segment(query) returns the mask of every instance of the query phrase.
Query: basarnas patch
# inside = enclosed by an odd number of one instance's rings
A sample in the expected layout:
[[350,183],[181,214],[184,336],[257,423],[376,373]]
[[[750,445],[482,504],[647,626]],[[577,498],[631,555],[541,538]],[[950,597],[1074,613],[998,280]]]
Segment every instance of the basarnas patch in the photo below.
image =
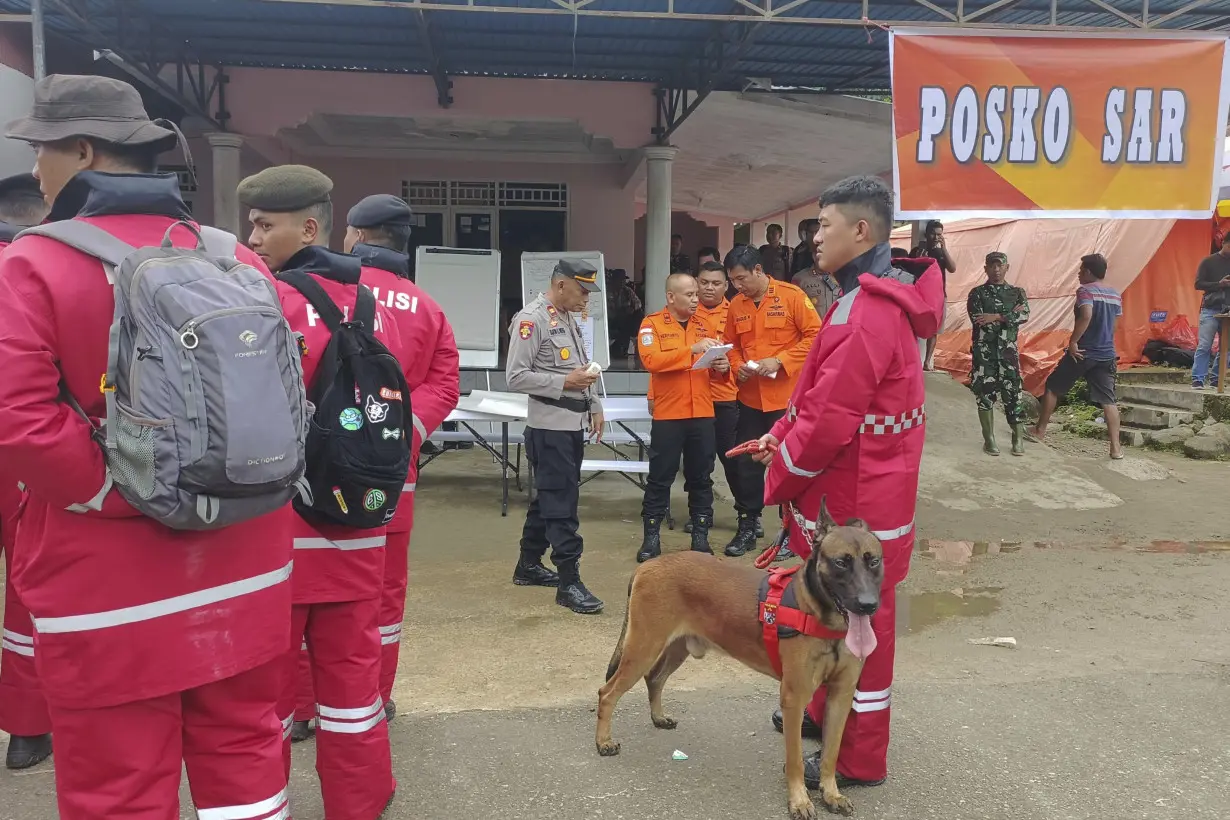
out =
[[640,337],[640,341],[643,346],[649,346],[653,344],[654,338],[652,330],[646,329],[642,329]]

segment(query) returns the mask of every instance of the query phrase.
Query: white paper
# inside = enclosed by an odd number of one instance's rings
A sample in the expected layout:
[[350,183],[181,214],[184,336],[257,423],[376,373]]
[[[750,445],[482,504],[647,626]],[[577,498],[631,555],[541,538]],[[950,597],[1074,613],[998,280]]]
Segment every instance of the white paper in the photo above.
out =
[[716,360],[724,357],[727,352],[734,348],[732,344],[718,345],[708,348],[697,361],[693,364],[692,369],[697,370],[706,369]]
[[776,371],[767,375],[759,373],[759,362],[752,360],[746,362],[747,366],[753,370],[758,372],[758,375],[769,378],[776,378],[777,374]]

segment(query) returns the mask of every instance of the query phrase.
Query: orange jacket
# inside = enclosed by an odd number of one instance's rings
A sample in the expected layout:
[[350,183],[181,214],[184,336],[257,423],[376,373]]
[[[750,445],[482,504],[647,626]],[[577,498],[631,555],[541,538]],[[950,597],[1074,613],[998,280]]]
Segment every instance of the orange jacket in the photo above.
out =
[[820,330],[821,323],[812,302],[799,287],[772,279],[758,306],[745,295],[739,294],[730,302],[724,338],[734,345],[728,356],[733,374],[748,361],[776,358],[782,362],[776,378],[753,376],[738,386],[738,398],[741,403],[762,411],[782,410],[786,408],[809,351]]
[[714,417],[710,378],[718,376],[710,369],[692,371],[692,365],[700,357],[692,353],[691,347],[704,338],[714,336],[707,324],[694,318],[684,328],[670,313],[668,308],[643,318],[638,334],[638,349],[643,366],[650,374],[649,398],[654,402],[653,419],[661,420]]
[[[713,308],[708,308],[702,304],[698,305],[695,316],[705,322],[709,329],[711,335],[723,343],[728,343],[725,336],[727,319],[730,306],[729,300],[723,299],[721,303]],[[734,368],[726,374],[713,373],[711,380],[711,391],[714,402],[727,402],[736,401],[738,388],[734,378]]]

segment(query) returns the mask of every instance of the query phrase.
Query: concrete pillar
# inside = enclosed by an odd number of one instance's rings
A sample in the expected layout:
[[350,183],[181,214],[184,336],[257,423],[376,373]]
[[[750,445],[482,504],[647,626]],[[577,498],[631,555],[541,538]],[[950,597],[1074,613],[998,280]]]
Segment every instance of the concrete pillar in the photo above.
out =
[[241,178],[241,148],[244,140],[240,134],[217,132],[206,135],[212,150],[213,226],[242,238],[246,233],[242,230],[243,222],[236,191]]
[[645,262],[646,274],[645,290],[646,312],[661,311],[665,306],[665,285],[669,270],[672,205],[672,163],[679,149],[672,146],[647,146],[643,150],[647,166]]
[[724,257],[734,246],[734,225],[733,221],[725,220],[718,227],[718,236],[717,247]]

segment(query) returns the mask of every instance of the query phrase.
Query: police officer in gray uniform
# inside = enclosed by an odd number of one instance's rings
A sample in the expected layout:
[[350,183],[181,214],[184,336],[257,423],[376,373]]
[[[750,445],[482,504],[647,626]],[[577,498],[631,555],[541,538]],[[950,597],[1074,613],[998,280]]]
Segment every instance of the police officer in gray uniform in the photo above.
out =
[[[520,555],[513,577],[514,584],[557,587],[556,602],[580,614],[600,613],[604,603],[590,592],[580,580],[579,563],[583,548],[578,519],[579,484],[586,432],[600,441],[603,421],[602,409],[594,386],[598,373],[590,373],[580,330],[571,315],[586,306],[591,293],[600,292],[597,269],[585,261],[563,259],[555,266],[548,288],[514,317],[511,325],[506,374],[509,389],[529,395],[527,424],[525,432],[527,458],[534,473],[534,496],[529,506],[520,544]],[[558,575],[545,567],[541,561],[549,546]]]

